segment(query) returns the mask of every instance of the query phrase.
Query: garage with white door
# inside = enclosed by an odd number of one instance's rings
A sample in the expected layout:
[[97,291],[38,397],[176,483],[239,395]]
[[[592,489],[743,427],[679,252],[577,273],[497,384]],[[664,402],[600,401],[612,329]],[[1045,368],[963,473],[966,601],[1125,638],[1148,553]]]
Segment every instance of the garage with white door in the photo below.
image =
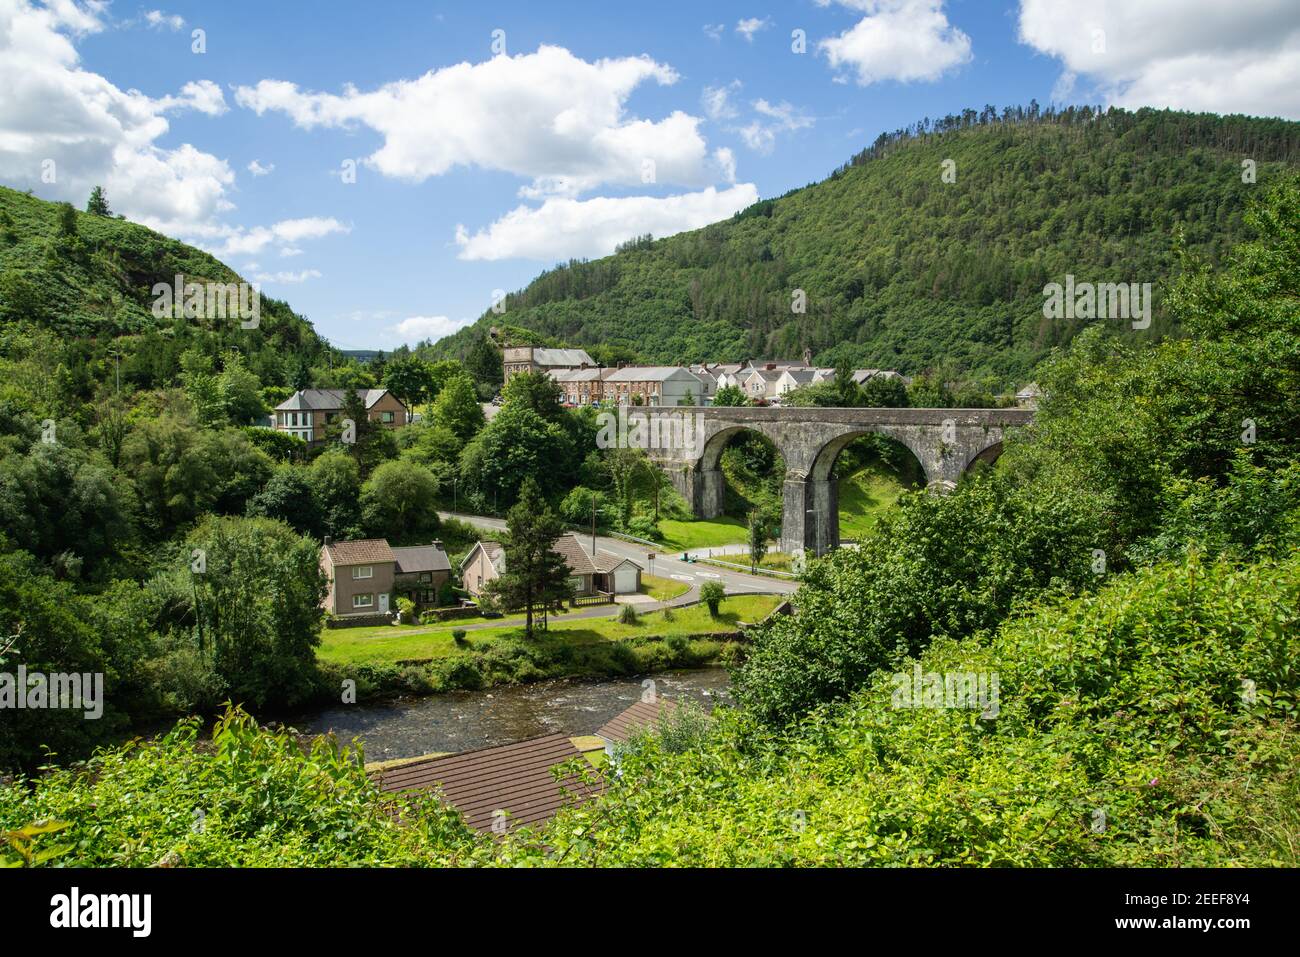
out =
[[616,595],[635,594],[640,590],[642,568],[630,559],[603,553],[598,556],[597,564],[599,571],[600,582],[597,586],[599,590],[610,592]]

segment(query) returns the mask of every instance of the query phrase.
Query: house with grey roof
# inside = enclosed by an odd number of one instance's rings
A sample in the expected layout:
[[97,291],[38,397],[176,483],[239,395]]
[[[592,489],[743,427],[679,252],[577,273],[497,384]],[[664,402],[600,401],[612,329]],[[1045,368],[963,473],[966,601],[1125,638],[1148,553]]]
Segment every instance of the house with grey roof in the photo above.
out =
[[[639,591],[641,568],[633,561],[606,554],[593,555],[586,550],[573,532],[566,532],[553,541],[552,548],[562,556],[569,570],[575,597],[586,597],[602,592],[620,594]],[[469,594],[479,597],[488,583],[500,576],[506,568],[505,548],[500,542],[493,540],[480,540],[461,562],[462,583]]]
[[388,615],[396,594],[408,595],[417,605],[430,607],[436,604],[438,588],[449,579],[451,566],[441,542],[436,540],[427,545],[393,548],[386,539],[370,539],[335,542],[327,535],[321,550],[321,567],[327,579],[327,593],[322,605],[329,614],[336,617]]
[[658,406],[705,405],[704,385],[699,377],[683,366],[626,366],[611,373],[605,380],[605,397],[619,404],[638,404]]
[[593,367],[597,364],[585,350],[535,347],[531,346],[508,346],[503,349],[503,364],[504,380],[508,382],[516,374],[527,372],[549,372],[553,370],[563,370]]
[[[273,428],[311,443],[323,442],[341,427],[347,391],[342,389],[309,389],[298,391],[275,407]],[[410,420],[409,409],[387,389],[354,389],[361,399],[370,421],[384,428],[395,429],[406,425]]]

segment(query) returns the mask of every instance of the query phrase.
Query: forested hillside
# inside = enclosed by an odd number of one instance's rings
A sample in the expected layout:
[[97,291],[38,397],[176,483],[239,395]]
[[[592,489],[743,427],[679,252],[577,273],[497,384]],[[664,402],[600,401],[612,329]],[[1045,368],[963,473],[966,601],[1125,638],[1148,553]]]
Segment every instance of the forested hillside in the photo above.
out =
[[[552,268],[507,300],[505,316],[486,313],[477,324],[436,345],[440,355],[462,355],[474,340],[502,321],[571,345],[627,347],[649,361],[679,362],[797,355],[810,346],[821,364],[890,367],[912,373],[939,365],[1014,383],[1052,347],[1068,342],[1088,320],[1050,321],[1042,318],[1043,286],[1072,273],[1081,281],[1151,282],[1156,304],[1150,335],[1159,336],[1173,327],[1161,302],[1176,263],[1170,246],[1178,231],[1189,248],[1215,264],[1241,236],[1245,200],[1283,168],[1300,163],[1300,123],[1153,110],[1043,110],[1028,108],[971,110],[885,135],[824,181],[754,205],[730,220],[661,240],[632,239],[614,256]],[[807,293],[806,313],[791,311],[796,289]],[[1256,183],[1243,182],[1243,159],[1254,160]]]
[[[173,284],[178,274],[197,282],[240,283],[241,277],[211,255],[134,223],[108,215],[93,215],[0,187],[0,326],[6,338],[6,351],[12,358],[17,337],[28,338],[47,360],[63,360],[65,373],[88,387],[96,372],[84,367],[117,363],[123,380],[145,389],[173,384],[181,371],[180,356],[190,347],[215,357],[236,348],[263,384],[287,384],[298,367],[321,361],[325,347],[308,322],[280,301],[263,297],[257,329],[241,329],[239,322],[157,319],[151,311],[155,283]],[[93,397],[86,390],[77,395],[83,401]]]

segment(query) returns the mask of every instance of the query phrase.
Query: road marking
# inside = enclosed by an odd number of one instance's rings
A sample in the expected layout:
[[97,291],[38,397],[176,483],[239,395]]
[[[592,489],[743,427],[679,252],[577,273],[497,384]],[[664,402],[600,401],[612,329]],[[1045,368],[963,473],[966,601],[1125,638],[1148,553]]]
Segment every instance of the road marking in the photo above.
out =
[[677,574],[671,574],[671,578],[681,581],[689,582],[694,581],[694,576],[689,575]]
[[704,577],[719,579],[723,576],[717,573],[707,572],[702,572],[697,573],[701,576]]

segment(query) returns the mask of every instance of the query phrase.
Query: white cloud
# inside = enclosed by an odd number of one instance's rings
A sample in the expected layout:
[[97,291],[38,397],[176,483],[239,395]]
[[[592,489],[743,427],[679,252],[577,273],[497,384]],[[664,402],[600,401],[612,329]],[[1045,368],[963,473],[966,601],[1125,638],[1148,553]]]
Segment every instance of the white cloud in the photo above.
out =
[[274,163],[262,164],[259,160],[253,159],[247,166],[247,170],[255,177],[267,175],[275,169]]
[[1211,0],[1128,0],[1124,3],[1081,5],[1060,0],[1020,0],[1019,35],[1021,42],[1062,61],[1065,74],[1056,87],[1067,95],[1078,78],[1089,78],[1100,96],[1116,105],[1132,108],[1143,106],[1300,118],[1300,14],[1294,0],[1236,0],[1231,5]]
[[279,255],[284,258],[288,258],[295,257],[302,254],[305,251],[298,247],[288,246],[279,249]]
[[696,187],[707,182],[707,147],[698,130],[701,119],[678,111],[656,121],[629,116],[624,105],[634,89],[649,80],[667,86],[678,80],[676,71],[645,56],[585,61],[559,46],[540,46],[536,53],[495,57],[476,64],[464,62],[364,92],[348,85],[341,94],[305,92],[289,81],[267,80],[236,90],[236,102],[259,113],[282,111],[301,127],[349,128],[360,123],[380,133],[384,142],[365,162],[386,176],[419,182],[461,165],[508,172],[531,179],[524,196],[575,195],[603,184],[640,185],[643,162],[653,160],[658,181]]
[[758,99],[752,105],[758,117],[745,126],[736,130],[747,146],[756,151],[764,153],[771,151],[779,134],[811,127],[815,123],[814,119],[787,102],[774,105],[763,99]]
[[307,269],[297,272],[282,272],[270,273],[260,272],[253,276],[254,281],[262,283],[297,284],[312,279],[321,278],[322,274],[314,269]]
[[736,180],[736,163],[733,151],[726,147],[720,147],[714,151],[713,158],[721,173],[722,177],[727,183],[734,184]]
[[329,235],[350,232],[350,228],[332,217],[308,217],[279,221],[268,227],[259,226],[248,229],[240,227],[210,227],[200,231],[204,239],[224,241],[218,248],[220,255],[250,255],[259,253],[273,243],[281,243],[290,248],[301,241],[321,238]]
[[159,108],[164,110],[179,109],[192,109],[210,116],[220,115],[228,111],[223,92],[215,82],[208,80],[187,82],[182,88],[179,96],[167,96],[154,101]]
[[[61,0],[39,8],[24,0],[0,0],[0,179],[21,188],[30,187],[42,196],[82,203],[93,186],[102,184],[115,211],[158,228],[193,226],[208,222],[214,215],[231,207],[225,194],[235,178],[224,160],[186,144],[167,149],[156,144],[169,130],[166,112],[190,108],[214,115],[225,107],[220,89],[211,80],[186,83],[179,95],[153,99],[135,90],[123,91],[98,74],[82,69],[73,41],[103,29],[105,4]],[[42,162],[55,161],[56,182],[42,182]]]
[[[822,40],[818,45],[833,68],[853,73],[861,86],[892,79],[903,82],[937,80],[946,72],[971,60],[971,40],[965,33],[950,24],[943,10],[944,0],[836,0],[843,6],[866,14],[857,24],[837,37]],[[816,0],[822,6],[827,6],[832,0]]]
[[185,24],[184,18],[178,15],[167,14],[159,10],[152,10],[145,14],[145,21],[150,28],[159,29],[166,27],[174,31],[180,30]]
[[733,118],[737,115],[737,111],[731,99],[732,94],[738,92],[742,87],[740,80],[734,80],[725,86],[711,87],[705,87],[702,93],[701,100],[702,106],[707,116],[714,121]]
[[720,191],[713,187],[697,192],[665,197],[636,196],[615,198],[601,197],[582,201],[565,198],[550,198],[539,208],[520,206],[471,236],[463,226],[458,227],[456,241],[461,246],[460,259],[489,260],[516,258],[553,261],[576,257],[598,257],[612,253],[616,245],[645,232],[660,238],[718,221],[758,201],[758,192],[751,182]]
[[761,18],[755,17],[740,19],[735,26],[735,32],[743,36],[746,41],[752,43],[755,34],[771,25],[770,18],[766,17]]
[[406,318],[394,325],[387,327],[388,337],[410,345],[426,340],[436,341],[457,331],[474,322],[468,318],[453,320],[443,314],[436,316],[415,316]]
[[720,40],[721,36],[726,28],[725,24],[720,23],[716,24],[707,24],[703,26],[703,32],[711,39],[716,41]]

